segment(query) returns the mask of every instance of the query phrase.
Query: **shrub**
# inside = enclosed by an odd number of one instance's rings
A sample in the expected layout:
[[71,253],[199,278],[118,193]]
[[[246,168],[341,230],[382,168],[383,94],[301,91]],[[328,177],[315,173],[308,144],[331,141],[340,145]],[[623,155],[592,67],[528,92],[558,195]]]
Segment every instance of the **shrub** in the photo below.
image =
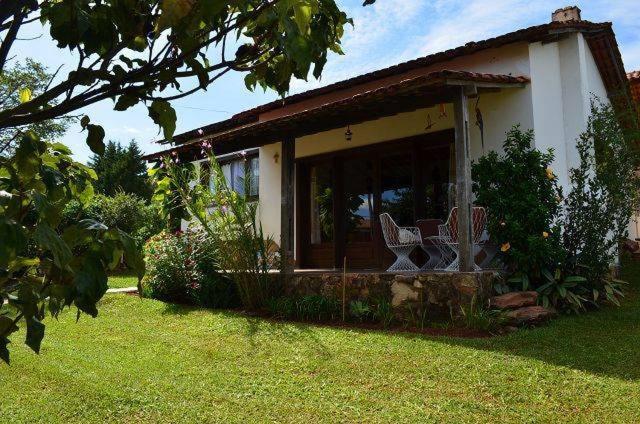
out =
[[282,319],[290,319],[296,317],[297,310],[296,303],[295,299],[287,297],[273,297],[268,299],[265,303],[268,313],[275,318]]
[[142,283],[143,295],[160,300],[181,303],[194,304],[210,308],[234,308],[240,305],[239,297],[234,284],[222,273],[218,271],[215,247],[202,232],[193,231],[184,233],[175,233],[163,232],[151,238],[145,245],[145,258],[147,265],[147,273]]
[[87,205],[83,206],[76,200],[71,202],[64,208],[62,221],[63,225],[69,225],[82,219],[93,219],[103,222],[110,227],[118,228],[131,234],[141,246],[152,236],[161,232],[166,226],[156,206],[147,204],[140,198],[135,195],[119,192],[112,196],[107,196],[100,194],[95,195]]
[[503,311],[489,309],[478,303],[476,297],[474,296],[469,306],[461,307],[461,318],[463,323],[466,328],[486,331],[493,334],[496,333],[510,321]]
[[385,329],[391,325],[395,318],[392,306],[390,301],[386,299],[379,299],[376,303],[373,313],[373,319],[378,322],[382,324]]
[[265,306],[267,310],[273,317],[283,319],[295,319],[303,321],[311,321],[322,322],[333,321],[340,317],[341,311],[341,305],[337,300],[318,295],[308,295],[299,298],[281,297],[274,297],[270,298],[265,301]]
[[204,307],[214,309],[231,309],[241,306],[241,302],[239,298],[235,284],[228,277],[221,273],[216,272],[214,273],[204,273],[203,278],[200,284],[200,289],[197,295],[197,300],[198,304]]
[[[270,267],[278,264],[277,255],[270,247],[274,242],[264,235],[257,217],[258,204],[230,188],[220,167],[212,155],[209,162],[214,188],[213,193],[207,184],[202,184],[192,164],[178,165],[167,159],[163,165],[150,171],[155,181],[154,201],[162,205],[169,203],[175,206],[178,198],[179,205],[187,209],[198,228],[207,235],[210,242],[215,245],[222,254],[216,257],[218,266],[234,284],[245,308],[252,310],[257,310],[264,307],[266,300],[274,295],[277,287],[273,283],[274,279],[269,275]],[[249,192],[249,181],[245,181],[246,187],[245,192]]]
[[165,301],[183,303],[193,303],[197,301],[197,296],[203,276],[198,268],[192,251],[193,247],[188,237],[183,234],[175,234],[164,232],[151,238],[146,244],[144,248],[147,272],[142,282],[143,294],[149,297]]
[[319,322],[332,321],[338,318],[341,313],[341,305],[337,300],[318,295],[309,295],[298,299],[296,303],[297,317],[302,320],[309,321],[317,321]]
[[367,321],[371,317],[372,313],[372,309],[367,302],[361,300],[351,301],[349,305],[349,310],[350,316],[356,320],[361,323]]
[[602,298],[614,303],[618,303],[617,297],[621,295],[620,283],[611,277],[610,267],[616,259],[618,243],[627,237],[627,228],[630,216],[637,209],[640,186],[640,178],[637,173],[638,155],[634,142],[639,139],[637,130],[624,130],[620,127],[618,116],[611,107],[593,99],[591,105],[591,114],[587,129],[577,141],[576,145],[580,160],[579,165],[570,172],[572,187],[566,201],[566,213],[564,237],[564,243],[571,259],[570,265],[574,272],[584,277],[584,282],[580,286],[580,295],[592,303]]
[[492,152],[479,159],[472,167],[473,179],[473,188],[478,205],[486,207],[489,212],[487,226],[493,242],[501,246],[503,260],[510,272],[517,272],[539,282],[542,280],[542,270],[556,265],[564,260],[561,242],[561,233],[558,221],[561,210],[562,193],[550,165],[554,159],[553,151],[541,152],[533,148],[533,131],[522,132],[517,125],[507,133],[507,137],[503,145],[504,151],[503,155]]

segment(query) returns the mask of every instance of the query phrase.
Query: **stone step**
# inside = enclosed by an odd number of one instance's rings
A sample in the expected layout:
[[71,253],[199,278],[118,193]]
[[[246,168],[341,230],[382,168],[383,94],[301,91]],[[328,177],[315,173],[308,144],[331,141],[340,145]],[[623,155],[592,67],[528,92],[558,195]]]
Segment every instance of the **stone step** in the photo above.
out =
[[494,309],[508,310],[517,309],[523,307],[536,305],[538,296],[536,291],[526,291],[521,292],[514,292],[492,297],[489,302],[489,306]]
[[541,306],[527,306],[506,312],[506,316],[510,319],[511,324],[520,326],[527,325],[535,325],[547,322],[552,318],[556,316],[556,312]]

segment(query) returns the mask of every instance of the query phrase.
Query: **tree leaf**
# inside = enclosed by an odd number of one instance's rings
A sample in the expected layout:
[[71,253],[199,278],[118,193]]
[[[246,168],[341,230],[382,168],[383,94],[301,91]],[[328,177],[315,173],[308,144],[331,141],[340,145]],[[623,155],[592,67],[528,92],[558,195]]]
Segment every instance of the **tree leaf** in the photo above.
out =
[[294,15],[294,19],[299,30],[302,35],[307,34],[310,24],[312,12],[312,9],[310,5],[300,2],[293,6]]
[[27,329],[25,343],[28,346],[36,353],[39,353],[42,341],[44,337],[45,329],[45,325],[38,320],[34,317],[26,319],[26,323]]
[[162,12],[156,24],[156,30],[159,32],[167,28],[172,27],[178,24],[180,20],[189,14],[193,6],[193,0],[162,0],[160,8],[161,8]]
[[76,272],[74,278],[74,283],[77,291],[77,295],[75,299],[75,303],[79,310],[88,314],[93,317],[97,316],[98,312],[95,304],[102,298],[107,289],[107,275],[100,258],[93,254],[89,254],[84,260],[79,268]]
[[7,316],[3,315],[0,315],[0,338],[5,337],[18,330],[18,328],[15,324],[13,320]]
[[118,99],[114,107],[114,110],[119,111],[123,111],[137,104],[139,101],[138,97],[128,94],[122,94]]
[[72,257],[72,253],[68,246],[58,234],[50,227],[46,224],[42,223],[36,227],[34,234],[34,238],[42,248],[51,252],[54,258],[54,262],[57,267],[61,269],[67,268],[68,264]]
[[149,115],[157,125],[158,125],[162,128],[165,140],[171,140],[176,128],[176,121],[177,119],[175,111],[167,101],[161,100],[155,100],[148,109]]
[[104,153],[105,147],[104,141],[105,133],[104,129],[100,125],[88,124],[87,127],[88,133],[86,141],[92,152],[101,155]]
[[10,359],[9,352],[7,348],[7,345],[11,342],[5,337],[0,337],[0,359],[2,359],[5,363],[9,364],[10,363]]
[[22,88],[19,92],[19,99],[20,103],[25,103],[31,101],[32,97],[32,93],[31,89],[27,88]]

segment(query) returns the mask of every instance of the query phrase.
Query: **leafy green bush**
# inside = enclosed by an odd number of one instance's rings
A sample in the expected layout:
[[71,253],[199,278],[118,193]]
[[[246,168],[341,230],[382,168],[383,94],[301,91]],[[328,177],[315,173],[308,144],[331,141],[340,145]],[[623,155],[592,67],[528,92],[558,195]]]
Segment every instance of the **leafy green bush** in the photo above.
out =
[[580,160],[579,166],[571,170],[570,176],[572,188],[567,197],[566,204],[564,243],[570,257],[573,272],[584,277],[579,287],[582,298],[594,303],[604,299],[616,304],[621,294],[621,283],[612,277],[610,268],[616,259],[618,245],[627,235],[629,218],[638,207],[638,198],[640,191],[640,178],[637,173],[638,165],[638,152],[635,142],[640,139],[638,128],[621,129],[619,117],[612,107],[593,98],[591,105],[591,114],[587,129],[577,141],[576,146]]
[[149,239],[144,248],[147,272],[142,282],[143,293],[145,296],[165,301],[183,303],[194,303],[198,300],[197,293],[204,277],[200,271],[194,258],[192,242],[187,235],[164,232]]
[[389,327],[395,319],[395,315],[390,301],[386,299],[380,299],[375,302],[375,306],[373,312],[373,319],[378,322],[382,324],[385,329]]
[[198,304],[204,307],[214,309],[232,309],[242,306],[237,290],[236,286],[232,280],[222,273],[216,272],[204,272],[202,280],[200,284],[200,288],[197,294],[197,300]]
[[544,153],[533,148],[533,131],[524,132],[517,126],[508,132],[503,146],[504,154],[499,155],[494,151],[482,157],[472,166],[473,186],[477,204],[488,209],[487,227],[493,243],[500,244],[504,262],[510,272],[528,276],[530,280],[541,281],[543,269],[553,268],[564,261],[564,253],[561,242],[561,233],[558,221],[561,210],[562,193],[550,166],[554,157],[552,150]]
[[272,317],[283,319],[295,319],[303,321],[328,322],[337,320],[341,315],[341,306],[339,301],[319,295],[309,295],[297,298],[285,297],[273,297],[266,300],[265,305],[266,309]]
[[604,300],[617,304],[624,283],[613,278],[610,269],[618,254],[617,245],[626,236],[629,219],[639,202],[640,178],[636,171],[640,162],[636,145],[640,133],[636,127],[622,128],[618,122],[630,122],[620,117],[611,107],[593,99],[587,130],[577,139],[576,146],[580,161],[577,167],[570,170],[571,189],[564,203],[564,213],[561,207],[562,195],[549,164],[553,159],[553,152],[542,153],[532,147],[533,132],[524,133],[517,127],[510,131],[504,144],[504,156],[493,152],[480,159],[473,167],[474,189],[478,204],[488,208],[488,227],[492,240],[501,245],[505,263],[510,274],[506,285],[497,285],[498,293],[515,289],[537,289],[542,305],[552,305],[563,311],[581,312],[589,304],[595,305]]
[[165,222],[155,205],[150,205],[135,195],[120,191],[113,196],[107,196],[100,194],[95,195],[84,207],[77,201],[70,202],[63,211],[63,225],[68,225],[82,219],[93,219],[103,222],[108,226],[118,228],[132,235],[140,245],[144,244],[150,237],[162,231],[166,226]]
[[461,320],[466,328],[486,331],[495,334],[509,322],[509,319],[502,310],[492,310],[487,308],[478,302],[476,297],[474,296],[469,306],[461,307]]
[[164,301],[199,305],[209,308],[233,308],[240,305],[239,297],[234,284],[223,273],[219,272],[217,267],[215,246],[211,244],[204,233],[195,231],[174,233],[163,232],[151,238],[146,244],[144,249],[147,266],[147,273],[142,282],[143,295],[149,297]]
[[349,310],[350,316],[356,320],[361,323],[366,321],[371,318],[372,314],[372,309],[368,303],[364,301],[359,300],[349,302]]
[[273,297],[268,299],[265,303],[266,308],[269,314],[275,318],[282,319],[289,319],[296,318],[297,309],[296,304],[296,300],[292,298],[288,297]]
[[299,319],[307,321],[314,321],[323,322],[336,320],[341,315],[341,308],[340,304],[337,300],[318,295],[309,295],[301,298],[296,301],[296,305],[297,315]]
[[[224,274],[236,284],[237,290],[243,304],[247,309],[256,310],[263,308],[267,299],[273,297],[278,288],[268,270],[278,263],[277,254],[270,248],[274,243],[270,238],[265,236],[257,216],[258,204],[230,188],[220,167],[215,158],[211,155],[209,164],[214,190],[210,190],[209,184],[200,182],[202,176],[198,174],[192,164],[178,164],[166,159],[162,167],[153,168],[150,173],[154,179],[154,201],[165,210],[179,206],[188,210],[190,217],[202,232],[206,234],[208,241],[224,254],[216,256],[216,262]],[[245,181],[245,192],[249,194],[249,181]]]

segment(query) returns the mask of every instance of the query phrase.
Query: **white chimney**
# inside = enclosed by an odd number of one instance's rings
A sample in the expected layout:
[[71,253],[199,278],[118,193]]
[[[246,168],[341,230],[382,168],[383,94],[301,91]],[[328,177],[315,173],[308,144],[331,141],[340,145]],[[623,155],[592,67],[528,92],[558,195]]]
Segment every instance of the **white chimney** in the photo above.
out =
[[564,8],[559,9],[552,13],[552,22],[560,22],[577,21],[581,21],[581,9],[576,6],[569,6]]

